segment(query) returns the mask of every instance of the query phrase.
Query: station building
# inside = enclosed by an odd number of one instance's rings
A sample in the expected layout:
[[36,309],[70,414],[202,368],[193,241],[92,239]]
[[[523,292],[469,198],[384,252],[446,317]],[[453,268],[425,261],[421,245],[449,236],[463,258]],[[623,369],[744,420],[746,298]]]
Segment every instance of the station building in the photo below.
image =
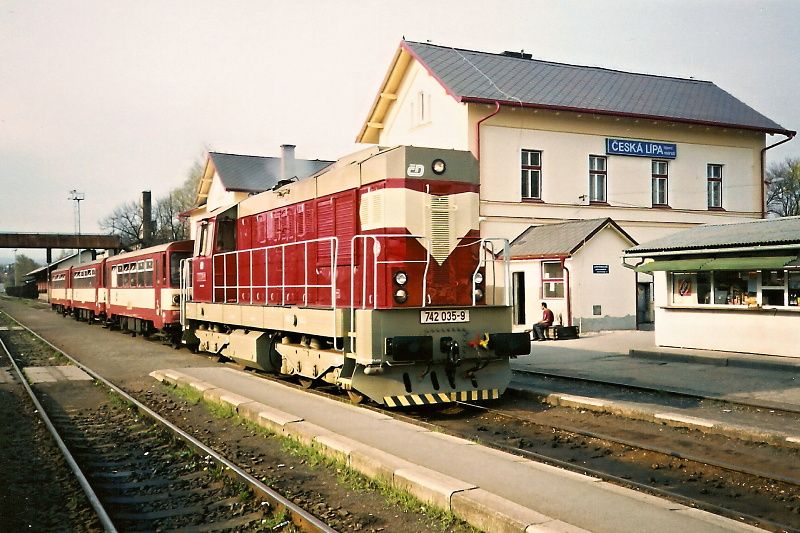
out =
[[[765,197],[763,173],[765,150],[795,135],[710,82],[626,72],[536,60],[522,52],[489,53],[402,40],[357,137],[358,142],[385,145],[403,144],[469,150],[479,159],[481,177],[480,208],[482,236],[515,239],[529,228],[589,219],[609,219],[633,241],[644,242],[701,224],[735,223],[764,217]],[[517,330],[529,327],[543,300],[564,317],[573,306],[565,295],[545,293],[535,271],[515,261],[515,293],[525,284],[525,312],[517,315]],[[652,275],[643,272],[632,275],[628,294],[641,294],[630,309],[602,305],[603,314],[590,321],[596,327],[633,327],[647,316],[647,307],[652,304]],[[581,298],[591,301],[607,291],[601,284],[591,283],[594,265],[618,265],[626,244],[624,237],[605,249],[602,257],[568,273],[575,286],[581,285]],[[767,146],[767,134],[786,137]]]
[[[608,262],[607,250],[628,248],[638,244],[610,218],[573,221],[530,227],[512,241],[509,246],[512,268],[512,281],[514,289],[514,323],[519,324],[531,324],[541,319],[540,301],[549,301],[557,325],[575,325],[582,332],[615,329],[634,329],[636,325],[635,317],[628,314],[636,306],[635,273],[617,261]],[[527,301],[532,294],[536,298],[533,303]]]
[[332,161],[299,159],[295,158],[295,145],[286,144],[281,146],[281,156],[277,157],[235,154],[210,151],[197,189],[195,208],[183,214],[190,221],[190,238],[195,240],[196,221],[214,214],[222,214],[253,194],[257,194],[273,188],[283,180],[292,180],[305,178],[332,164]]
[[800,216],[726,225],[705,225],[683,231],[633,247],[625,252],[625,261],[641,272],[653,273],[655,278],[655,341],[658,346],[717,350],[800,357],[800,272]]

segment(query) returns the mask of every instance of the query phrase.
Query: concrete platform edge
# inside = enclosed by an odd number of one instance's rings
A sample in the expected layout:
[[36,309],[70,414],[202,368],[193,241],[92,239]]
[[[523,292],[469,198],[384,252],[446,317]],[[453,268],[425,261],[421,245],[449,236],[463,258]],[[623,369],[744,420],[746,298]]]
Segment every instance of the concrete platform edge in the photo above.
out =
[[562,373],[546,372],[534,372],[518,369],[512,369],[512,381],[507,390],[506,394],[520,394],[525,397],[525,389],[514,388],[513,374],[533,374],[564,379],[583,381],[589,383],[594,383],[628,388],[651,392],[674,394],[694,398],[707,399],[732,404],[767,409],[771,409],[800,414],[800,409],[797,405],[765,400],[758,400],[707,395],[702,394],[697,391],[685,389],[664,387],[658,388],[610,380],[602,380],[586,376]]
[[755,358],[745,356],[729,355],[722,353],[718,355],[708,355],[684,353],[667,349],[661,350],[650,350],[632,349],[628,352],[630,357],[644,359],[713,365],[718,366],[728,366],[744,368],[772,370],[800,370],[800,359],[775,356],[762,356]]
[[[381,450],[374,449],[304,420],[300,417],[281,411],[224,389],[214,388],[203,395],[205,400],[231,406],[239,415],[268,429],[318,449],[328,456],[342,461],[367,477],[379,479],[395,488],[408,492],[420,500],[451,512],[474,527],[490,532],[579,532],[584,530],[545,515],[479,488],[474,485],[415,464]],[[192,386],[192,382],[206,383],[174,370],[161,370],[150,373],[152,377],[161,382],[175,385]]]
[[606,413],[631,419],[638,420],[675,427],[694,429],[707,433],[721,435],[754,442],[765,442],[779,446],[800,447],[800,436],[775,433],[768,433],[756,428],[734,425],[714,420],[696,418],[665,411],[659,412],[650,411],[634,407],[625,402],[592,398],[554,392],[544,389],[529,388],[525,390],[515,390],[516,394],[538,400],[553,406],[557,406],[581,409],[596,412]]

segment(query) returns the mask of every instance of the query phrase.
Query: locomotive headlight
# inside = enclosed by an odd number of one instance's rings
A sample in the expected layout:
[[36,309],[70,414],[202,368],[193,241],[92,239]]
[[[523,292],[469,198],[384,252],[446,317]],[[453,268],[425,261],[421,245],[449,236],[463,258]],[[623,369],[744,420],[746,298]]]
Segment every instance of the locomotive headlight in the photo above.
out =
[[444,173],[446,169],[446,163],[441,159],[437,159],[432,162],[431,168],[433,172],[438,175],[440,175]]
[[478,301],[479,301],[483,299],[484,295],[484,293],[482,289],[478,288],[474,290],[475,300]]
[[406,284],[407,280],[407,275],[404,271],[399,271],[395,273],[394,278],[395,281],[398,285],[403,286]]
[[180,295],[176,294],[172,296],[172,301],[173,305],[178,305],[180,302]]
[[397,303],[404,303],[407,299],[408,295],[406,291],[403,289],[397,289],[394,294],[394,298]]
[[479,271],[475,273],[474,278],[474,282],[475,284],[479,284],[483,283],[484,279],[483,274],[481,271]]

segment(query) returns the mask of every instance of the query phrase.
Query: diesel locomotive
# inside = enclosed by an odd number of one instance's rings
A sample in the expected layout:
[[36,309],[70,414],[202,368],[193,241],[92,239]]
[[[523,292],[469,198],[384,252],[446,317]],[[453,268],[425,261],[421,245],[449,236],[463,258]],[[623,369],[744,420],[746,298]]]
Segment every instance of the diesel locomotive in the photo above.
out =
[[365,396],[382,405],[399,406],[498,398],[510,381],[509,358],[531,352],[528,334],[512,333],[507,240],[479,237],[479,178],[477,161],[470,152],[403,146],[391,148],[374,147],[344,158],[307,179],[279,182],[277,186],[196,221],[193,257],[183,262],[180,301],[183,342],[191,348],[224,356],[246,366],[299,378],[306,386],[320,381],[345,389],[356,402]]

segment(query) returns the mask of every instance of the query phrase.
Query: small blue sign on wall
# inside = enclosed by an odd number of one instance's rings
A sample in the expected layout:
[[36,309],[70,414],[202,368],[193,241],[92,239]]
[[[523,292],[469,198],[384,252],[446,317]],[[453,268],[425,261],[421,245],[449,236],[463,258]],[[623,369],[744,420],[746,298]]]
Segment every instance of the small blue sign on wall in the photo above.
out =
[[655,158],[674,159],[677,157],[677,145],[673,143],[666,143],[638,140],[606,138],[606,154]]
[[593,274],[608,274],[610,273],[610,269],[608,264],[595,264],[593,265],[592,266]]

